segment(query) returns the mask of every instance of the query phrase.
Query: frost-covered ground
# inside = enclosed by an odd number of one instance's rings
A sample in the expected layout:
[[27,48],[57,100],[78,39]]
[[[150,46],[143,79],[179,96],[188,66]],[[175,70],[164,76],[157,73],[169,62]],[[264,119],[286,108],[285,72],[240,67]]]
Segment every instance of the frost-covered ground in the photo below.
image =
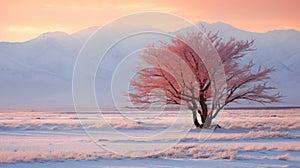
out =
[[[188,130],[187,134],[182,138],[178,139],[178,135],[184,135],[182,127],[191,124],[191,114],[187,114],[185,120],[176,121],[178,114],[174,112],[159,113],[147,116],[147,119],[139,117],[134,113],[120,114],[110,111],[105,112],[101,117],[117,132],[111,133],[105,129],[107,125],[96,118],[90,119],[99,113],[88,113],[84,115],[79,115],[80,121],[75,112],[22,112],[4,111],[0,112],[0,167],[82,167],[292,167],[300,167],[300,109],[280,109],[276,110],[224,110],[219,123],[223,128],[215,130],[210,136],[206,137],[204,143],[201,137],[204,133],[197,129]],[[134,154],[134,150],[141,147],[145,144],[155,147],[166,144],[172,144],[178,141],[175,146],[158,152],[148,151],[146,147],[144,152],[150,154],[143,157],[138,157]],[[108,152],[97,144],[118,146],[118,148],[128,152],[125,156],[121,156],[116,153]],[[94,135],[92,139],[86,134],[81,125],[80,120],[84,123],[88,131]],[[162,132],[175,124],[178,131]]]

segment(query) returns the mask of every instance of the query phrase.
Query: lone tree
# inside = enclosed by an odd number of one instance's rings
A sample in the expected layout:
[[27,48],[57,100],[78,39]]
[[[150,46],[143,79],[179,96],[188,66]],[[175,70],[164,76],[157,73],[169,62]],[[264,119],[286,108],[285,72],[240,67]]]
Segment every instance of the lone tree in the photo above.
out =
[[[194,125],[199,128],[210,128],[212,121],[223,107],[232,102],[237,102],[242,100],[246,100],[265,104],[279,101],[282,96],[278,93],[272,94],[267,92],[276,88],[268,85],[269,74],[274,71],[274,68],[264,68],[257,66],[251,61],[247,63],[240,62],[246,53],[253,50],[251,47],[255,41],[242,41],[232,38],[227,41],[223,41],[217,33],[205,32],[189,32],[185,34],[179,34],[169,43],[163,43],[159,46],[149,45],[143,52],[141,56],[142,61],[151,67],[141,68],[131,82],[131,89],[129,93],[130,101],[135,104],[140,105],[149,105],[158,102],[164,101],[168,104],[186,105],[192,111]],[[221,83],[222,87],[213,87],[221,80],[215,79],[221,76],[214,76],[214,64],[218,64],[218,60],[214,60],[212,50],[206,42],[208,41],[213,50],[219,55],[219,62],[223,68],[224,75],[223,75],[225,83]],[[199,122],[196,115],[199,114],[201,119],[201,125]],[[222,98],[223,102],[219,103]]]

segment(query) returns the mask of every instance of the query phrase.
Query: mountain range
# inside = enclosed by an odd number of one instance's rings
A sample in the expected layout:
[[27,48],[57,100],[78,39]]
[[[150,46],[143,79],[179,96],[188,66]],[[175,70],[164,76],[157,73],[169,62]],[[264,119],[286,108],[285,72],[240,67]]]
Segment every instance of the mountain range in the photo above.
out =
[[[73,107],[72,96],[72,74],[77,56],[82,46],[89,36],[99,28],[97,27],[92,27],[73,34],[69,34],[62,32],[53,32],[45,33],[34,39],[23,42],[0,42],[0,104],[0,108],[40,108],[63,107]],[[275,67],[276,71],[272,73],[270,81],[281,93],[284,97],[281,103],[273,104],[281,106],[300,106],[300,97],[299,93],[300,83],[300,32],[293,30],[274,30],[264,33],[250,32],[236,28],[228,24],[220,22],[210,24],[203,22],[199,22],[198,25],[203,25],[206,29],[214,32],[219,31],[220,36],[226,41],[231,37],[241,40],[248,40],[255,39],[254,46],[255,50],[247,54],[242,62],[250,61],[252,58],[255,63],[264,67]],[[157,38],[150,38],[145,37],[142,42],[132,40],[122,44],[115,48],[108,59],[115,63],[120,61],[135,48],[141,48],[153,42],[153,40],[160,40]],[[111,84],[107,81],[114,68],[110,68],[110,64],[105,64],[107,71],[97,74],[97,78],[101,81],[97,88],[101,90],[99,94],[109,95],[108,91]],[[103,99],[98,100],[104,104],[111,105],[111,98]]]

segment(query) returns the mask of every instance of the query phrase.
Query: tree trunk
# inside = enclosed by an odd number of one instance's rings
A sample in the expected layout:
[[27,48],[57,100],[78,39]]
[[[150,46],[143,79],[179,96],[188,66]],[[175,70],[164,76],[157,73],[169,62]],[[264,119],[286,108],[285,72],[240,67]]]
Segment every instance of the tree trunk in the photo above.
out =
[[197,112],[196,111],[192,111],[193,113],[193,119],[194,125],[198,128],[202,127],[201,126],[199,122],[198,121],[197,116]]
[[198,114],[199,113],[201,117],[201,121],[202,123],[200,127],[203,128],[209,128],[211,124],[212,118],[210,117],[208,117],[208,108],[206,102],[205,103],[206,99],[204,97],[204,91],[202,91],[200,92],[199,101],[202,111],[198,110]]
[[206,111],[201,112],[199,109],[198,112],[201,118],[201,122],[204,124],[207,118],[207,111],[205,112]]
[[210,127],[212,122],[212,118],[211,117],[207,117],[207,115],[204,116],[200,118],[203,118],[204,122],[202,120],[202,127],[205,128],[209,128]]

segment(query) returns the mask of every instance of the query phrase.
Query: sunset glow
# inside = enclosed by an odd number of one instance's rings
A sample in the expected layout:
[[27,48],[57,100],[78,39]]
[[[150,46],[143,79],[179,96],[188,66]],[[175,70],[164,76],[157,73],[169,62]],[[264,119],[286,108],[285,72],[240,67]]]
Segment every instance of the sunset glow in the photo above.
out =
[[163,1],[145,1],[147,0],[135,1],[118,0],[110,1],[83,1],[75,0],[71,1],[65,0],[59,1],[55,0],[51,1],[49,0],[41,1],[33,0],[23,1],[11,0],[1,2],[0,11],[0,41],[25,41],[33,38],[45,32],[54,31],[62,31],[70,34],[92,26],[101,26],[119,17],[137,12],[148,11],[156,11],[172,13],[187,19],[192,22],[204,21],[210,23],[220,21],[225,22],[241,29],[257,32],[264,32],[276,29],[293,29],[300,30],[300,10],[299,12],[300,1],[294,0],[277,1],[267,0],[248,0],[244,1],[236,0],[216,1],[218,0],[209,1],[205,0],[183,1],[178,2],[169,0]]

